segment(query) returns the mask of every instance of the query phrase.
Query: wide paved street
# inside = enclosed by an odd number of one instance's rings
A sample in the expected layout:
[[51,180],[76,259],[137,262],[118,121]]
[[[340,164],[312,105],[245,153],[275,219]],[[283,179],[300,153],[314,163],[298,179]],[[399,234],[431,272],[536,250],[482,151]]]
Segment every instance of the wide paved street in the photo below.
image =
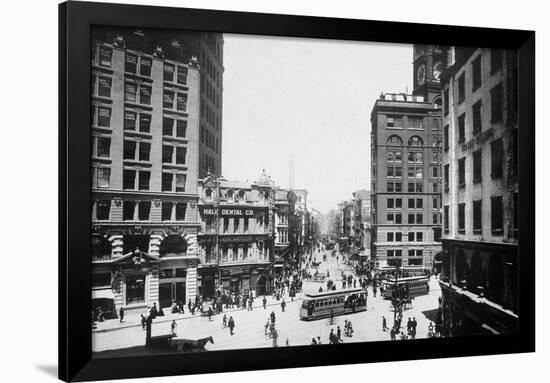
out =
[[[206,350],[246,348],[273,347],[273,341],[264,334],[264,326],[272,310],[276,315],[276,326],[280,334],[277,346],[285,346],[287,338],[289,345],[310,345],[312,337],[320,337],[323,344],[329,343],[329,332],[333,327],[335,334],[338,324],[344,331],[344,319],[351,320],[355,334],[351,338],[342,336],[343,343],[354,342],[377,341],[391,340],[388,331],[382,331],[382,316],[386,317],[389,327],[393,322],[390,300],[384,300],[379,294],[375,299],[369,287],[367,311],[337,317],[337,325],[329,326],[326,319],[308,322],[299,320],[300,297],[292,302],[287,298],[286,312],[282,312],[279,302],[268,296],[268,308],[257,307],[252,311],[242,310],[228,311],[227,316],[233,316],[236,325],[235,332],[231,337],[228,328],[222,328],[222,320],[223,314],[214,316],[212,321],[198,315],[191,317],[169,316],[153,323],[152,336],[170,333],[171,318],[176,319],[178,338],[197,339],[212,336],[215,343],[206,345]],[[139,326],[129,326],[110,331],[93,332],[93,352],[145,345],[145,331]],[[403,312],[403,326],[409,318],[416,318],[418,324],[416,338],[427,338],[429,318],[433,318],[437,309],[440,289],[436,280],[431,278],[429,295],[415,298],[412,308]],[[328,268],[332,280],[336,282],[337,288],[341,287],[341,271],[348,266],[340,266],[335,257],[327,256],[327,262],[322,262],[318,270],[324,274]],[[304,282],[304,291],[316,292],[319,288],[320,283]],[[261,305],[261,297],[255,301],[256,305]],[[322,254],[316,253],[317,259],[322,259]]]

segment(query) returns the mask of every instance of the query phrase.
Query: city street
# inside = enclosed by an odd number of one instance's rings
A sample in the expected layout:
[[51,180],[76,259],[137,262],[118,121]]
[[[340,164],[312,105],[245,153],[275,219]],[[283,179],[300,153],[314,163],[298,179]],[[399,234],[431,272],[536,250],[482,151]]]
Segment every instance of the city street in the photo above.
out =
[[[279,332],[278,346],[285,346],[288,338],[288,345],[310,345],[313,337],[320,337],[322,344],[329,343],[329,333],[332,328],[336,334],[338,325],[344,333],[344,319],[351,320],[354,331],[353,337],[349,338],[342,335],[343,343],[390,340],[389,331],[382,331],[382,317],[386,316],[388,327],[392,327],[393,319],[390,300],[384,300],[379,294],[375,299],[370,288],[367,303],[367,311],[337,317],[337,323],[331,327],[325,319],[307,322],[299,319],[300,294],[292,303],[287,296],[285,313],[281,309],[280,302],[269,296],[267,310],[261,307],[261,297],[255,299],[254,311],[239,309],[226,311],[227,317],[232,316],[235,322],[235,334],[231,336],[228,328],[222,328],[222,314],[213,316],[212,321],[200,315],[182,317],[176,314],[158,318],[153,322],[152,336],[169,334],[172,319],[176,319],[177,327],[177,337],[184,339],[198,339],[212,336],[215,344],[207,343],[205,350],[221,350],[245,348],[273,347],[273,340],[264,335],[264,327],[272,310],[276,315],[276,327]],[[145,330],[138,324],[109,330],[94,331],[92,338],[94,352],[139,346],[145,345]],[[413,302],[413,308],[403,311],[403,327],[409,318],[416,318],[418,325],[416,338],[427,338],[429,321],[435,316],[440,295],[440,289],[436,279],[431,278],[429,295],[416,297]],[[341,288],[341,275],[343,270],[349,273],[348,266],[343,266],[327,253],[327,261],[319,265],[319,273],[326,273],[328,268],[331,278],[336,284],[337,288]],[[321,283],[304,282],[304,292],[317,292]],[[316,260],[322,260],[322,253],[315,253]]]

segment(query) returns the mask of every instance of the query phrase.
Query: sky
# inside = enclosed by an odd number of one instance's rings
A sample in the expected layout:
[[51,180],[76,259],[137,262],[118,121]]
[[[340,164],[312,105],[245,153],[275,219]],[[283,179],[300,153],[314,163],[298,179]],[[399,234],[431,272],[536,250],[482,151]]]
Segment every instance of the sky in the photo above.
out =
[[224,34],[223,125],[222,174],[228,180],[256,181],[263,169],[282,188],[289,188],[289,163],[291,156],[294,164],[294,188],[308,189],[308,205],[325,214],[341,201],[351,199],[354,191],[360,189],[370,189],[370,114],[375,101],[382,92],[403,92],[412,90],[412,45],[295,38]]

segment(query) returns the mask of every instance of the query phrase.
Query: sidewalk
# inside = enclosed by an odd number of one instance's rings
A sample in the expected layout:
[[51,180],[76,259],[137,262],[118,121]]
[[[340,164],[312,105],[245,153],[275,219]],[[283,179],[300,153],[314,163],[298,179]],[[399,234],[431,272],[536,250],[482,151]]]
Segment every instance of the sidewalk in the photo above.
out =
[[[124,321],[121,323],[119,318],[106,320],[102,322],[96,322],[96,328],[92,329],[92,333],[103,333],[131,327],[141,327],[141,317],[139,314],[124,316]],[[198,318],[202,316],[200,311],[195,311],[195,315],[191,314],[186,305],[184,314],[173,313],[169,312],[169,309],[164,310],[165,314],[164,316],[157,316],[154,321],[155,324],[169,322],[176,320]],[[280,306],[283,298],[277,300],[270,295],[266,295],[267,301],[267,306]],[[264,307],[262,301],[264,296],[259,296],[254,299],[253,309],[260,309]],[[227,313],[242,311],[248,311],[242,308],[224,308],[222,313],[213,315],[213,317]],[[301,301],[303,292],[297,294],[294,301]],[[288,296],[284,298],[287,303],[292,302]]]

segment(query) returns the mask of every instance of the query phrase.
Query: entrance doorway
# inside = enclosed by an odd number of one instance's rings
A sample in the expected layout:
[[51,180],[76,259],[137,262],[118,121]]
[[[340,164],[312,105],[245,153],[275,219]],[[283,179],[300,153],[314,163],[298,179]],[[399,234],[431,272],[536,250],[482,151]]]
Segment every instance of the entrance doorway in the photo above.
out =
[[178,268],[174,269],[170,268],[171,269],[163,269],[159,270],[159,304],[162,309],[171,308],[172,304],[180,302],[185,304],[186,295],[186,270],[182,268]]
[[257,281],[257,294],[260,295],[267,295],[268,293],[268,287],[267,276],[265,275],[260,275]]

